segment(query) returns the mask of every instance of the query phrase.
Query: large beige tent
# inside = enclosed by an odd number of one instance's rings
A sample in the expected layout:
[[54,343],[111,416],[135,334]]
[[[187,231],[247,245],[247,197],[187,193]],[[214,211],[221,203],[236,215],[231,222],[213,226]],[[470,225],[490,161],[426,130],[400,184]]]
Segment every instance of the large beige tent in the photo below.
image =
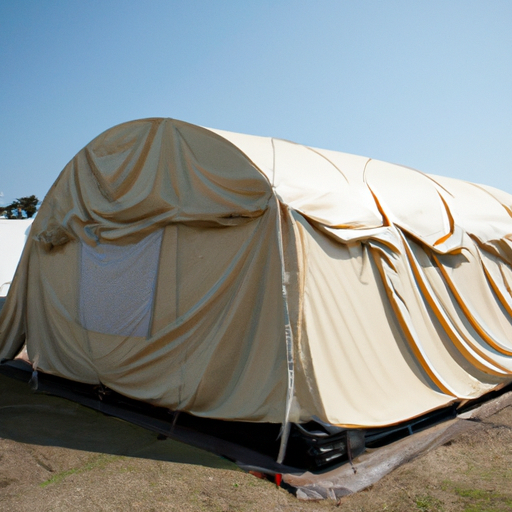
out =
[[211,130],[170,119],[147,119],[114,126],[92,141],[65,167],[40,208],[0,318],[0,358],[14,358],[26,343],[29,360],[41,371],[86,383],[101,383],[126,396],[200,416],[258,422],[305,422],[314,416],[335,425],[369,427],[391,425],[457,401],[475,398],[512,380],[512,196],[492,188],[436,176],[363,157],[312,148],[281,140]]

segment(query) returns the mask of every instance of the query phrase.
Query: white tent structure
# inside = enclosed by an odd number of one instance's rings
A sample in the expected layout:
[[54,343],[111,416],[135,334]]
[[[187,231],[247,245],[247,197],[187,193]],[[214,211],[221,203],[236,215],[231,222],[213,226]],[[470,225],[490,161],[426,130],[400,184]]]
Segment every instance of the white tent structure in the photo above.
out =
[[512,196],[492,188],[426,174],[400,166],[337,152],[311,148],[281,140],[211,130],[170,119],[157,118],[130,122],[109,129],[82,149],[65,168],[41,205],[0,319],[0,358],[15,358],[25,343],[35,369],[92,385],[100,382],[123,395],[199,416],[257,422],[304,422],[315,416],[328,423],[350,427],[372,427],[392,425],[458,401],[475,398],[512,381]]
[[32,223],[34,219],[30,218],[28,219],[16,219],[14,220],[0,219],[0,297],[6,296],[17,266]]

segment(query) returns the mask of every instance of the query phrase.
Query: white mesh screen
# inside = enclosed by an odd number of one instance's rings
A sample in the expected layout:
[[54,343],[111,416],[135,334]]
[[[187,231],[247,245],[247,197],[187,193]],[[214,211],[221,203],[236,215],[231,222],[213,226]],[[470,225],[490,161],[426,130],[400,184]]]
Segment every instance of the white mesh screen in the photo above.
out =
[[163,230],[158,230],[135,244],[121,246],[110,244],[100,244],[94,248],[82,243],[81,251],[80,317],[83,327],[89,330],[108,334],[145,337],[149,334],[153,299],[157,277],[160,248]]

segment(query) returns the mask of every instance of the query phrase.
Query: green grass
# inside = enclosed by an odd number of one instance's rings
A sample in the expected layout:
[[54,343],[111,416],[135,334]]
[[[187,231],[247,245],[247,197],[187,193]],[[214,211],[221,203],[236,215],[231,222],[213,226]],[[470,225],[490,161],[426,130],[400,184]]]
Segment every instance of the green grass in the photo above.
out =
[[464,512],[506,512],[511,510],[512,503],[510,502],[504,502],[500,504],[474,504],[468,505],[464,508]]
[[464,507],[464,512],[504,512],[512,510],[512,498],[511,498],[497,491],[473,488],[461,487],[453,482],[448,481],[444,481],[442,485],[443,490],[452,492],[460,498]]
[[39,484],[40,487],[44,488],[50,485],[58,484],[71,475],[83,473],[98,468],[103,468],[107,465],[114,461],[122,458],[121,456],[102,454],[93,459],[83,466],[77,468],[73,468],[68,470],[57,473],[47,480]]
[[442,511],[442,505],[441,501],[429,495],[423,495],[415,498],[415,504],[417,509],[422,512],[427,512]]

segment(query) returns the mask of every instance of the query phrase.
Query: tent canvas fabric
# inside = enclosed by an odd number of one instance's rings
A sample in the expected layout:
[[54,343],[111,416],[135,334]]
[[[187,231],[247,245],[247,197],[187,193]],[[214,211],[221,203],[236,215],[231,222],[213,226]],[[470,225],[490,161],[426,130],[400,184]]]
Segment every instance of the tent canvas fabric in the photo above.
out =
[[312,148],[279,139],[250,136],[199,127],[173,119],[153,118],[121,124],[96,137],[70,161],[48,193],[35,220],[0,319],[0,358],[14,358],[25,345],[34,368],[75,381],[105,385],[125,396],[211,418],[257,422],[303,422],[315,417],[332,424],[350,427],[389,426],[446,405],[477,397],[512,381],[512,197],[502,191],[349,154]]

